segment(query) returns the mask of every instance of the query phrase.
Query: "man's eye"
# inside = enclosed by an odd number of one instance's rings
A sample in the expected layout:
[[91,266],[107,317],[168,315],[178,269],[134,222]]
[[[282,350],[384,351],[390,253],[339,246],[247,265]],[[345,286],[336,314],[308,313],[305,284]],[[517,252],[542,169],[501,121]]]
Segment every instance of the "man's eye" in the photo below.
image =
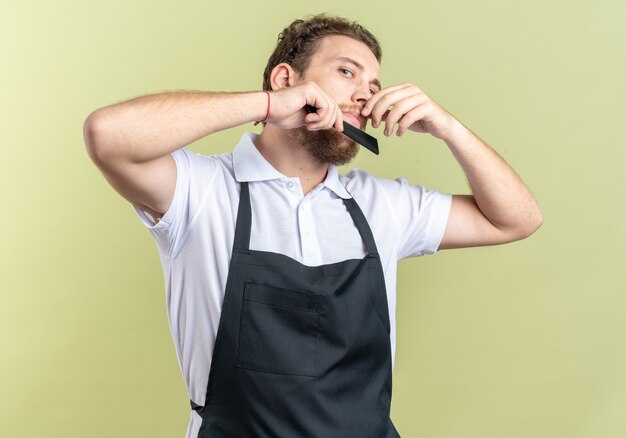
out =
[[352,72],[350,70],[346,69],[340,69],[340,72],[345,75],[348,76],[352,76]]
[[373,95],[377,92],[376,91],[371,89],[369,90],[371,95]]

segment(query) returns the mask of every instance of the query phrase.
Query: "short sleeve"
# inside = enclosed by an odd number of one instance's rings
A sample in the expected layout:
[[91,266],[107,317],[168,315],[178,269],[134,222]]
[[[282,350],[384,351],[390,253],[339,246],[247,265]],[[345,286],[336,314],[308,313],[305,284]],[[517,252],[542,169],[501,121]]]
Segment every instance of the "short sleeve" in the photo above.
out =
[[392,205],[396,206],[394,210],[398,234],[398,259],[436,253],[443,237],[449,216],[452,196],[435,190],[430,190],[421,185],[410,185],[403,177],[389,182],[395,186],[390,191]]
[[172,152],[176,167],[176,186],[171,205],[160,220],[155,224],[150,215],[137,207],[132,206],[142,222],[153,236],[161,253],[170,256],[175,253],[183,242],[204,199],[211,181],[214,175],[215,162],[209,157],[189,151],[185,147]]

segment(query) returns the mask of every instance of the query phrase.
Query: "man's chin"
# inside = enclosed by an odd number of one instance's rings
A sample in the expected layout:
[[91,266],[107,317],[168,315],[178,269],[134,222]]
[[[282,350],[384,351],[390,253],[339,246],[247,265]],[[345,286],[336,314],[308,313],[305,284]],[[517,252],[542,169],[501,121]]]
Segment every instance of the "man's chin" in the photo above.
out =
[[293,129],[295,138],[313,157],[324,163],[328,163],[338,165],[344,165],[349,163],[358,153],[359,149],[359,145],[351,139],[336,130],[332,129],[317,131],[310,131],[305,128]]

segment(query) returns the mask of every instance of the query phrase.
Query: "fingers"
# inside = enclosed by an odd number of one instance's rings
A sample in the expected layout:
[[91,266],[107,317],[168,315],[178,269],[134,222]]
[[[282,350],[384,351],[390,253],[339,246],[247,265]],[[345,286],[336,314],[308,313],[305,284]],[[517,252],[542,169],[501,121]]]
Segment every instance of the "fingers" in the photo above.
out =
[[314,83],[309,83],[309,93],[306,97],[306,104],[315,107],[316,111],[305,116],[306,129],[311,130],[320,130],[334,128],[339,131],[343,131],[343,116],[337,103],[329,96],[325,93]]
[[[415,96],[411,96],[394,104],[385,119],[385,127],[384,134],[388,136],[392,135],[394,127],[400,122],[403,126],[398,125],[398,132],[402,126],[402,133],[416,121],[428,114],[428,107],[424,104],[427,104],[428,100],[423,94]],[[415,119],[416,116],[422,116],[418,119]]]
[[[428,105],[422,105],[418,107],[413,109],[403,116],[398,124],[398,127],[396,133],[397,136],[401,136],[412,126],[417,122],[423,119],[431,110]],[[418,129],[413,129],[419,132],[426,132],[426,130],[423,126]]]
[[318,108],[317,112],[308,114],[305,117],[304,121],[307,129],[313,131],[334,128],[339,131],[343,131],[343,115],[336,104],[334,106],[322,108]]
[[412,84],[407,83],[386,88],[375,94],[368,101],[362,111],[362,115],[367,116],[371,119],[372,127],[377,128],[385,121],[384,135],[389,136],[393,134],[393,129],[397,126],[397,135],[403,135],[410,126],[428,114],[428,109],[425,105],[429,103],[429,98],[418,88]]
[[339,131],[343,131],[343,116],[336,101],[313,82],[309,82],[290,87],[286,87],[272,92],[270,115],[267,122],[284,129],[292,129],[304,127],[309,130],[319,130],[335,128]]
[[372,125],[375,129],[379,126],[382,119],[382,115],[394,104],[398,101],[415,94],[420,91],[411,84],[402,84],[383,89],[369,98],[362,111],[362,116],[369,116],[372,121]]
[[336,117],[334,127],[337,131],[342,132],[343,132],[344,128],[343,127],[343,114],[337,105],[336,113]]

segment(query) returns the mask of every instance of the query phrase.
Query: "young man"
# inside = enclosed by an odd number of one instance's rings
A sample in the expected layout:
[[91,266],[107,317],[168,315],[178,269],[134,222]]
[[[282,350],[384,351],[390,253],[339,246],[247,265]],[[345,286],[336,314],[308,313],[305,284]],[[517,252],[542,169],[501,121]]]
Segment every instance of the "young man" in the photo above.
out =
[[[390,418],[391,374],[395,345],[396,260],[442,249],[504,243],[530,236],[543,222],[536,201],[517,175],[493,150],[414,85],[408,83],[382,88],[379,80],[381,51],[375,38],[361,26],[339,18],[317,16],[305,21],[297,20],[284,30],[264,73],[264,91],[243,93],[166,93],[142,97],[97,110],[85,121],[85,137],[89,155],[113,187],[133,205],[157,242],[165,274],[169,322],[193,409],[187,437],[398,437]],[[358,170],[341,177],[336,167],[353,159],[359,146],[342,134],[344,120],[363,129],[368,119],[374,128],[384,127],[384,136],[414,132],[428,133],[445,142],[464,169],[473,191],[472,196],[451,196],[408,184],[404,179],[384,180]],[[245,134],[233,152],[219,156],[204,156],[182,147],[204,136],[254,121],[266,122],[260,135]]]

